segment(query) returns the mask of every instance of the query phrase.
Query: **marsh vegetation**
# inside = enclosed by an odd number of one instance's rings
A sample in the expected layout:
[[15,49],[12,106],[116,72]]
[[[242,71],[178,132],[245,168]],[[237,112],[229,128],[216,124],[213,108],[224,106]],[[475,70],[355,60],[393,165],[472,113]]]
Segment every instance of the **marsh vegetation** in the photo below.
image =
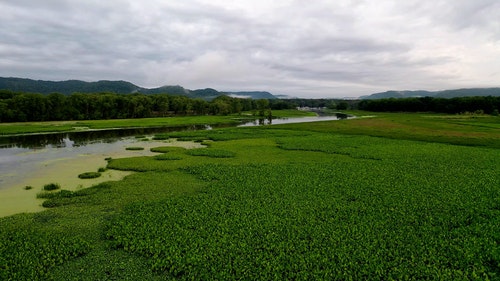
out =
[[169,280],[232,280],[237,279],[270,280],[493,280],[500,278],[500,175],[500,130],[498,117],[470,118],[424,114],[378,114],[377,117],[314,123],[167,133],[164,137],[203,141],[208,147],[196,149],[175,148],[164,146],[151,149],[161,155],[108,160],[108,168],[137,172],[120,181],[102,183],[93,187],[72,192],[58,191],[43,203],[51,209],[39,213],[14,215],[0,220],[0,279],[73,280],[104,278],[114,279]]
[[77,176],[81,179],[86,179],[97,178],[101,176],[101,172],[84,172],[86,173],[82,173]]

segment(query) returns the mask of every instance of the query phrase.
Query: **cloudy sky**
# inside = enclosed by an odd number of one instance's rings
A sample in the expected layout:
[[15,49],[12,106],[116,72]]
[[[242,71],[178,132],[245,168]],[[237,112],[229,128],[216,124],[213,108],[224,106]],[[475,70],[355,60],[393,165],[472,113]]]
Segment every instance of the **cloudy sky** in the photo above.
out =
[[164,85],[180,85],[190,89],[211,87],[223,91],[260,90],[301,97],[353,97],[388,90],[436,90],[469,87],[500,87],[500,0],[310,0],[143,0],[139,1],[113,0],[0,0],[0,76],[59,81],[73,79],[89,81],[106,80],[126,80],[143,87],[156,87]]

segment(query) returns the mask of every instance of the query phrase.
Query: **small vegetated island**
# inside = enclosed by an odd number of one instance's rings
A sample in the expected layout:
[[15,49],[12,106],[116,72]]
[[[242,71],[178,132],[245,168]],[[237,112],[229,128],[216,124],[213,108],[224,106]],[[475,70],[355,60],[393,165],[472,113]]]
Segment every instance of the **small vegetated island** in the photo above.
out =
[[[45,205],[51,207],[40,213],[16,215],[0,219],[0,280],[93,280],[97,279],[134,280],[489,280],[500,280],[500,117],[476,112],[472,114],[404,113],[377,112],[355,112],[357,116],[370,115],[375,117],[347,120],[259,127],[176,132],[161,137],[200,141],[207,147],[193,150],[168,147],[156,147],[157,156],[108,160],[108,168],[137,171],[121,181],[104,183],[66,195],[48,198]],[[376,103],[364,104],[376,108]]]

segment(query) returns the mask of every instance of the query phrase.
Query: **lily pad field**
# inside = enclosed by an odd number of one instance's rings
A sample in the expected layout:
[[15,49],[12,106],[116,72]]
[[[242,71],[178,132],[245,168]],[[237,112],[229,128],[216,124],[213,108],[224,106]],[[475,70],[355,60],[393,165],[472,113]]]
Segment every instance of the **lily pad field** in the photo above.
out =
[[51,207],[42,212],[19,214],[0,219],[0,280],[500,280],[500,117],[468,117],[422,114],[386,114],[349,120],[169,133],[160,137],[201,142],[206,147],[192,149],[160,147],[154,149],[158,156],[110,159],[106,168],[136,172],[119,181],[104,183],[76,191],[55,190],[43,205]]

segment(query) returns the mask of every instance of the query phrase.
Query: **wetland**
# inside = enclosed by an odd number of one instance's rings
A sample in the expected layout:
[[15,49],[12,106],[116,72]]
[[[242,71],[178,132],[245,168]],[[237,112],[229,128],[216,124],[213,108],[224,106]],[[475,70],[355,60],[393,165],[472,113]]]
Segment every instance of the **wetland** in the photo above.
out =
[[[270,280],[297,279],[310,280],[497,280],[500,275],[500,227],[500,130],[498,117],[484,116],[480,118],[424,114],[365,113],[374,117],[347,120],[159,133],[165,140],[155,145],[156,155],[139,155],[127,158],[112,157],[106,166],[116,171],[133,173],[118,181],[108,181],[45,200],[53,207],[40,212],[11,215],[0,220],[0,279],[59,280],[113,279],[124,280],[226,280],[237,279]],[[148,149],[128,151],[124,148],[145,146],[133,137],[117,150],[128,153],[153,153]],[[166,145],[180,140],[203,146],[188,149]],[[79,172],[97,171],[100,164]],[[66,141],[65,147],[78,148]]]
[[[169,127],[117,128],[92,130],[87,128],[77,127],[73,132],[53,133],[20,134],[9,136],[0,136],[0,202],[0,217],[25,212],[32,212],[44,210],[41,204],[43,200],[37,199],[36,195],[45,184],[56,182],[66,190],[74,191],[107,181],[121,180],[132,172],[107,169],[99,178],[89,179],[79,179],[78,174],[94,171],[106,167],[107,163],[106,159],[157,155],[149,149],[160,146],[174,146],[188,148],[202,147],[199,143],[187,142],[179,142],[174,139],[167,141],[154,141],[154,135],[182,131],[210,130],[215,128],[240,126],[244,127],[277,124],[324,121],[342,119],[335,115],[333,116],[318,116],[287,118],[266,119],[244,122],[237,124],[196,125]],[[133,150],[137,146],[142,150]]]

